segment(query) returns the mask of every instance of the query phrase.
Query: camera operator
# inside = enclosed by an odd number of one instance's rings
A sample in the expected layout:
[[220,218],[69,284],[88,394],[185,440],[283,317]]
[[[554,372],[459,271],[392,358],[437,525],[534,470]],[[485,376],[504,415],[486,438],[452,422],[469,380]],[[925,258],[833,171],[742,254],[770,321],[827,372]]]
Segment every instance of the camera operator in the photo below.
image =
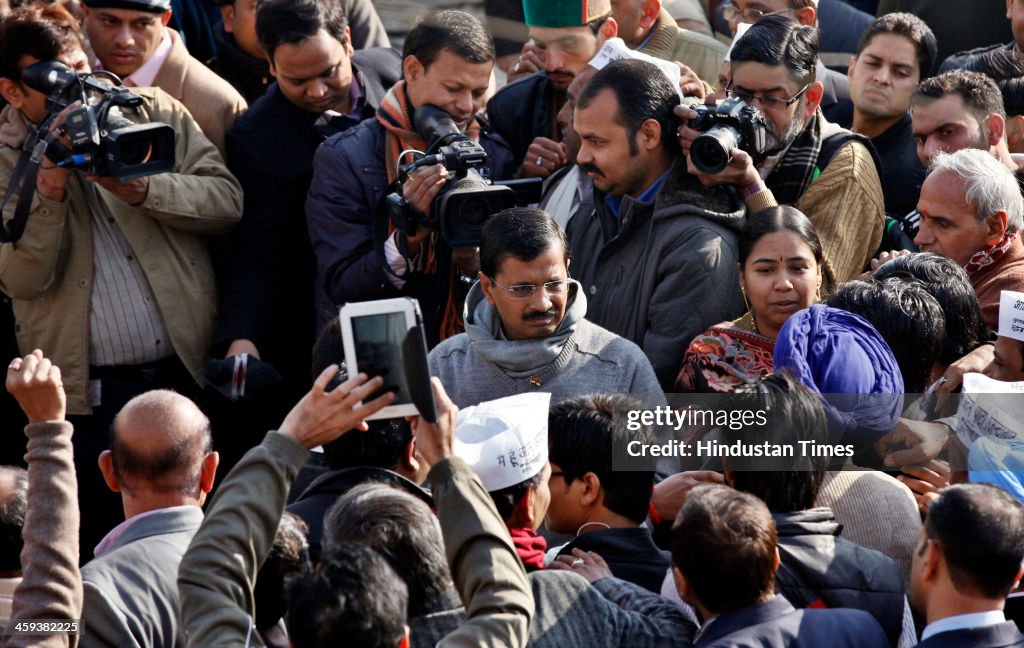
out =
[[[694,165],[690,145],[700,133],[684,124],[678,136],[690,168],[706,185],[731,184],[743,195],[749,213],[780,204],[792,205],[807,215],[814,225],[824,249],[824,290],[826,294],[839,284],[863,272],[880,243],[884,221],[884,207],[875,154],[864,136],[855,135],[827,121],[819,108],[824,86],[815,77],[818,43],[818,30],[780,16],[768,16],[755,23],[735,44],[731,53],[731,82],[728,93],[763,112],[767,128],[766,156],[757,160],[743,150],[733,148],[727,168],[716,174],[701,173]],[[697,112],[680,106],[675,113],[685,121],[697,117]]]
[[[22,354],[39,348],[63,368],[63,380],[76,432],[74,440],[82,498],[84,559],[102,535],[121,520],[116,495],[102,500],[105,487],[95,461],[106,447],[112,417],[130,398],[148,389],[169,388],[188,395],[196,390],[195,376],[210,342],[216,307],[212,271],[204,236],[225,231],[241,217],[241,189],[182,104],[157,88],[138,90],[142,101],[138,114],[124,113],[134,123],[162,122],[174,130],[174,172],[122,181],[56,166],[45,157],[36,177],[37,190],[20,239],[0,245],[0,288],[12,298]],[[48,116],[47,95],[29,87],[23,74],[30,64],[57,59],[70,63],[84,57],[75,20],[61,9],[29,6],[0,19],[0,92],[10,104],[0,112],[0,177],[5,187],[37,125]],[[13,196],[2,211],[6,226],[14,216],[18,200]],[[50,128],[57,133],[67,108]]]
[[[389,186],[398,178],[398,164],[412,161],[408,155],[400,160],[399,154],[410,149],[425,151],[428,144],[413,126],[414,111],[424,105],[434,105],[451,115],[458,128],[483,145],[493,181],[509,178],[513,172],[511,154],[502,140],[481,127],[477,114],[483,107],[494,61],[494,51],[491,37],[477,19],[461,11],[444,11],[423,19],[406,37],[402,65],[403,78],[384,98],[375,118],[327,140],[317,151],[306,210],[310,235],[318,264],[318,282],[334,305],[403,295],[418,298],[423,310],[429,343],[460,331],[462,302],[469,285],[455,276],[476,277],[478,253],[472,248],[450,249],[445,241],[423,226],[412,236],[395,230],[396,224],[386,221],[381,204]],[[431,214],[432,200],[442,191],[450,173],[442,164],[417,168],[403,184],[403,195],[421,217]],[[318,323],[322,326],[330,315],[318,312]]]
[[[51,32],[58,38],[57,46],[61,51],[60,58],[76,71],[88,70],[89,66],[78,31],[78,24],[68,13],[47,8],[41,8],[38,14],[39,18],[53,24],[58,29]],[[16,334],[16,326],[11,299],[7,294],[0,294],[0,353],[3,358],[20,356]],[[0,421],[8,422],[13,429],[26,420],[16,400],[9,393],[0,394]],[[23,460],[26,448],[23,438],[16,437],[0,447],[0,464],[13,465],[20,464]],[[38,104],[37,111],[43,111],[43,96],[24,87],[25,98]],[[0,110],[6,108],[8,104],[2,91],[8,82],[0,72]],[[0,192],[5,188],[6,178],[0,174]],[[0,17],[10,12],[9,8],[7,12],[0,11]]]

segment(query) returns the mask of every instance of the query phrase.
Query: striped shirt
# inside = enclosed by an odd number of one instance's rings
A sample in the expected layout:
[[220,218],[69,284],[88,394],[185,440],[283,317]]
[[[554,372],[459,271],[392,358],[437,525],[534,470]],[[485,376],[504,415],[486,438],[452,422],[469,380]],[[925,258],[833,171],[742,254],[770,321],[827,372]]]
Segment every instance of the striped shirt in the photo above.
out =
[[97,366],[113,366],[143,364],[168,357],[173,354],[166,328],[148,280],[132,248],[110,213],[98,198],[96,186],[80,178],[89,205],[92,221],[93,259],[93,277],[89,321],[89,350],[90,364]]

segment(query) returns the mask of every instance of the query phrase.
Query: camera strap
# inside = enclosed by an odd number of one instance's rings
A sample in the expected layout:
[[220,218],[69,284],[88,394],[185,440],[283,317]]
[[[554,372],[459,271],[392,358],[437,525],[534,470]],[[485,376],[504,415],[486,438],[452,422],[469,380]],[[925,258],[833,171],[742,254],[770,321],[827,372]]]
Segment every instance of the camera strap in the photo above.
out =
[[48,154],[53,158],[64,159],[70,153],[69,149],[55,139],[44,122],[43,126],[29,136],[13,171],[0,206],[0,211],[5,206],[16,189],[20,192],[13,217],[8,226],[0,226],[0,244],[16,242],[22,237],[37,189],[37,174],[42,164],[43,158]]
[[13,243],[20,239],[24,231],[37,187],[37,173],[47,149],[47,141],[39,137],[37,132],[30,136],[28,143],[19,157],[5,192],[1,206],[5,206],[17,188],[19,194],[13,217],[7,226],[0,227],[0,243]]

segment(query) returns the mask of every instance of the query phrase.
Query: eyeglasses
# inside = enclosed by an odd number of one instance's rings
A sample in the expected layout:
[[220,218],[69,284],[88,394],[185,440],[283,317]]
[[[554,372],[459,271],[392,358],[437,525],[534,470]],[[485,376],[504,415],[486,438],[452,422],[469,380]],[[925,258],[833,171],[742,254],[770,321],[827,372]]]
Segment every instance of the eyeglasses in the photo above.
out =
[[766,12],[758,9],[750,9],[743,11],[731,3],[726,3],[723,7],[723,16],[730,24],[739,22],[754,23],[766,16],[777,15],[794,12],[792,8],[770,12]]
[[[536,293],[541,286],[530,284],[523,284],[506,287],[501,284],[491,276],[489,279],[496,285],[507,293],[511,299],[518,300],[524,300],[531,299]],[[563,279],[546,282],[542,286],[547,295],[558,296],[565,294],[568,283],[568,279]]]
[[807,90],[810,84],[805,85],[801,90],[791,97],[787,99],[778,97],[762,96],[755,95],[749,92],[741,90],[734,90],[731,82],[726,88],[728,96],[733,98],[737,98],[748,104],[753,106],[755,101],[759,103],[762,109],[768,111],[774,111],[786,109],[794,103],[798,101]]

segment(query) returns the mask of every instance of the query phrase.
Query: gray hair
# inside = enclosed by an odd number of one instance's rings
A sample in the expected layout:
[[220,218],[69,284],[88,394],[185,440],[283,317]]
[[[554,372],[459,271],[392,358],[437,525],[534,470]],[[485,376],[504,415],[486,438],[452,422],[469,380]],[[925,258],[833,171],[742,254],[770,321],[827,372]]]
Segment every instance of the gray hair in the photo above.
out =
[[341,543],[354,542],[369,546],[381,553],[405,582],[408,589],[408,617],[413,618],[435,611],[438,602],[451,583],[440,525],[437,518],[425,503],[408,492],[380,482],[367,482],[354,487],[339,498],[325,514],[323,526],[322,547],[324,556]]
[[986,150],[967,148],[950,154],[940,153],[933,158],[930,172],[946,171],[954,174],[966,183],[965,201],[974,207],[978,220],[982,222],[998,211],[1004,211],[1007,215],[1007,231],[1018,231],[1024,228],[1024,199],[1016,179],[1006,166]]

